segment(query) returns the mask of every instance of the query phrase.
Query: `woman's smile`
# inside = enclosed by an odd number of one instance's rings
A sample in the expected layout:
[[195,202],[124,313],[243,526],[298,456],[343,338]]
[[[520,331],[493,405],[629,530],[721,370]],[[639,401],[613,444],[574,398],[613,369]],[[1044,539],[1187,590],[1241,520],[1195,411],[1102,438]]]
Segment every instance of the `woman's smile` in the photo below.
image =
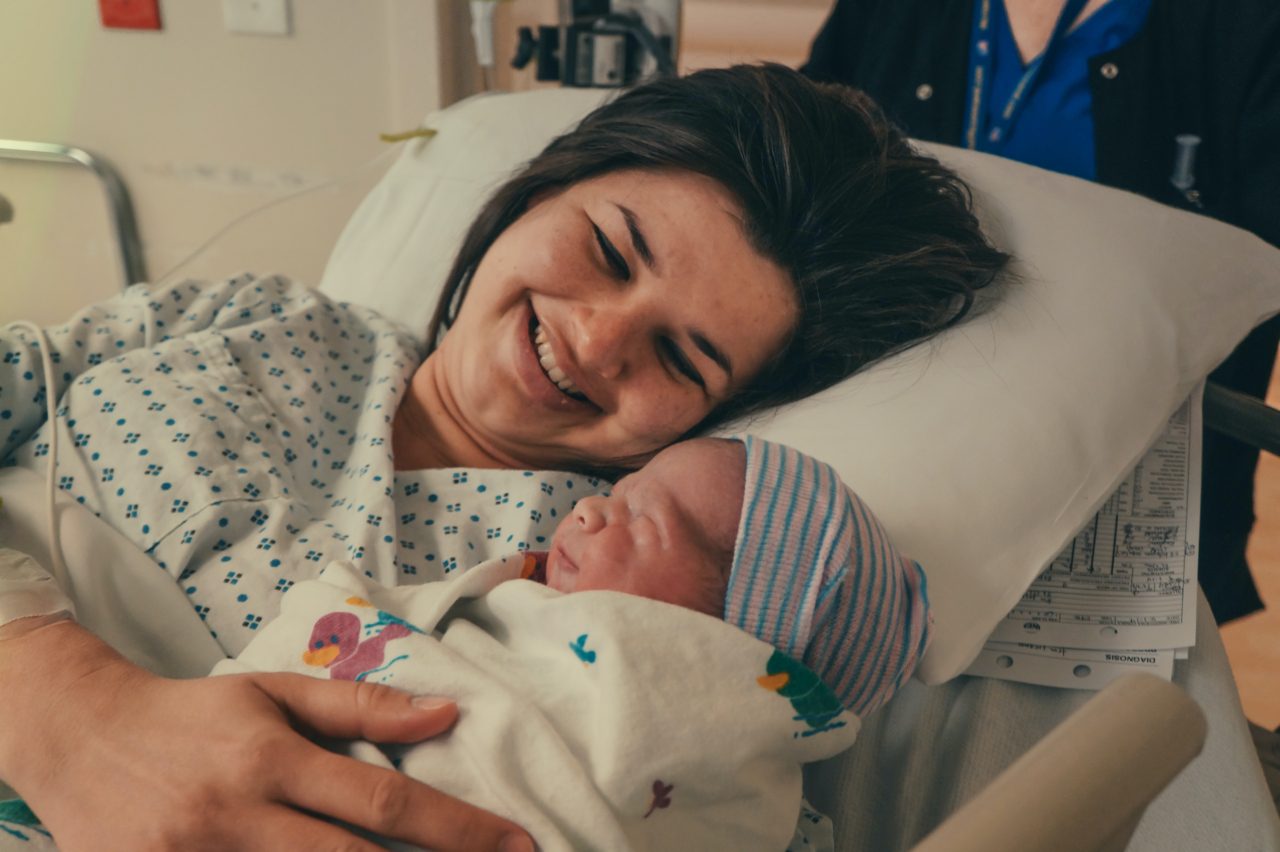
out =
[[[588,400],[581,389],[560,365],[556,357],[549,335],[539,319],[535,318],[532,327],[532,339],[538,354],[540,364],[548,377],[559,389],[572,398],[584,401]],[[565,361],[566,367],[569,362]]]
[[[531,402],[556,412],[590,414],[600,413],[601,408],[580,389],[581,385],[570,377],[571,371],[576,372],[569,358],[565,357],[563,347],[551,343],[551,336],[529,302],[525,302],[523,311],[524,321],[517,323],[516,368],[519,379]],[[548,350],[548,355],[541,355],[539,349]],[[553,368],[559,376],[550,373]],[[565,389],[565,383],[573,390]]]

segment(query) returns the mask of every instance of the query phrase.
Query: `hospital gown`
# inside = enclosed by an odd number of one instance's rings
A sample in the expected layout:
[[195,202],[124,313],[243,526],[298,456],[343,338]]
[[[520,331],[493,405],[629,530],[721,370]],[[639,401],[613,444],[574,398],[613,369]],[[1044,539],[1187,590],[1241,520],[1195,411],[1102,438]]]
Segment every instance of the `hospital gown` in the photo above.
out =
[[[397,325],[366,309],[343,305],[285,279],[244,276],[214,284],[186,283],[152,293],[138,286],[48,332],[58,406],[56,486],[117,529],[175,578],[224,650],[234,655],[277,613],[283,593],[334,559],[345,559],[385,586],[434,580],[502,553],[543,544],[576,499],[603,487],[599,480],[570,473],[462,469],[395,472],[391,452],[391,420],[422,354]],[[33,336],[9,326],[0,339],[0,461],[43,473],[51,455],[39,349]]]

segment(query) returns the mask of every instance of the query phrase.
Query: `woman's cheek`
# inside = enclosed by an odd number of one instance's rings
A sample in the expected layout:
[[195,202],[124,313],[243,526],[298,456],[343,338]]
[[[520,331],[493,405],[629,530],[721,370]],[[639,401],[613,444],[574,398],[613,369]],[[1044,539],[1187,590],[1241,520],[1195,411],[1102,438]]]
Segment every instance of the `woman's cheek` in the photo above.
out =
[[645,386],[635,388],[619,412],[619,418],[628,434],[642,439],[654,449],[664,447],[681,436],[705,417],[709,409],[701,395],[688,392],[677,386],[652,383]]
[[551,295],[568,296],[580,296],[589,283],[592,271],[590,257],[575,241],[571,236],[558,231],[548,239],[539,243],[521,255],[520,268],[521,273],[534,281],[532,289]]

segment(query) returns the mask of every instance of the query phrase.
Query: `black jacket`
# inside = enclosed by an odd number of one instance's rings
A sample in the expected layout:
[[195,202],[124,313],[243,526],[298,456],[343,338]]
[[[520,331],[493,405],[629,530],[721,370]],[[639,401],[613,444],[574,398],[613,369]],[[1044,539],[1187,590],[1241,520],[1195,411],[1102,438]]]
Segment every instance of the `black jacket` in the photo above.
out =
[[[1141,32],[1127,44],[1090,60],[1097,181],[1177,206],[1189,207],[1250,230],[1274,245],[1280,245],[1280,0],[1154,0]],[[954,145],[962,144],[973,0],[838,0],[802,71],[814,78],[848,83],[868,91],[912,137]],[[1201,517],[1201,583],[1219,622],[1261,608],[1244,555],[1252,523],[1253,477],[1258,451],[1217,433],[1205,433]],[[1256,396],[1265,395],[1280,339],[1280,316],[1257,328],[1210,377],[1220,384]],[[1178,133],[1201,136],[1194,169],[1197,197],[1192,201],[1171,185]]]
[[[1138,36],[1116,50],[1094,57],[1090,64],[1098,181],[1168,203],[1188,207],[1188,201],[1170,183],[1178,133],[1192,133],[1202,137],[1195,163],[1196,188],[1204,212],[1247,229],[1280,246],[1280,0],[1153,0],[1147,21]],[[848,83],[868,91],[911,136],[952,145],[962,144],[973,0],[839,0],[813,45],[809,61],[801,70],[812,77]]]

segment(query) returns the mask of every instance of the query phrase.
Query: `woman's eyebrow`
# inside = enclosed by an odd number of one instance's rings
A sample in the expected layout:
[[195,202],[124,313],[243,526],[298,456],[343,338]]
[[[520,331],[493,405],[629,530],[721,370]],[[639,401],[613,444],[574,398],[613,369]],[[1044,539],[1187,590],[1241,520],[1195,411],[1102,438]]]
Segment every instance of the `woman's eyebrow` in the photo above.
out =
[[656,271],[656,263],[655,258],[639,225],[637,215],[627,207],[620,204],[615,204],[624,217],[633,247],[646,266],[652,271]]

